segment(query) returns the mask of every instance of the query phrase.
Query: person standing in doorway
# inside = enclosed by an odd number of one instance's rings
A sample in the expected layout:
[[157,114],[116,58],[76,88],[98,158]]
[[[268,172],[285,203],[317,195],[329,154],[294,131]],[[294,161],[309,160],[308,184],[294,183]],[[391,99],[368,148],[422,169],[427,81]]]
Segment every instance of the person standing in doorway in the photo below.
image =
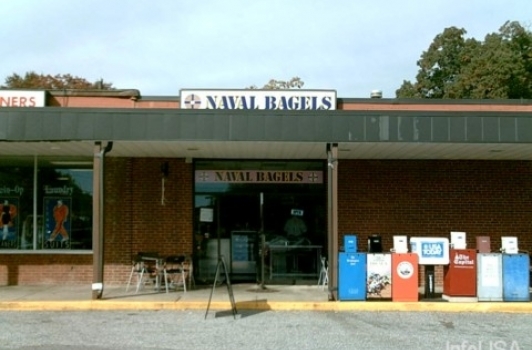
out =
[[[303,236],[307,231],[307,227],[305,223],[301,217],[303,214],[303,210],[293,209],[291,211],[291,216],[286,222],[284,226],[284,231],[286,232],[288,243],[289,244],[299,245],[302,240]],[[286,256],[286,265],[288,273],[299,273],[299,258],[297,252],[293,251],[287,251]]]
[[55,223],[55,226],[49,238],[49,242],[53,242],[59,233],[62,237],[62,242],[65,242],[69,240],[69,235],[67,231],[64,226],[64,224],[67,220],[69,213],[69,208],[64,204],[62,200],[58,200],[56,204],[53,209],[53,215]]
[[307,227],[305,223],[302,218],[298,215],[296,211],[292,211],[291,216],[286,222],[284,226],[284,231],[286,232],[288,240],[296,240],[302,237],[307,231]]

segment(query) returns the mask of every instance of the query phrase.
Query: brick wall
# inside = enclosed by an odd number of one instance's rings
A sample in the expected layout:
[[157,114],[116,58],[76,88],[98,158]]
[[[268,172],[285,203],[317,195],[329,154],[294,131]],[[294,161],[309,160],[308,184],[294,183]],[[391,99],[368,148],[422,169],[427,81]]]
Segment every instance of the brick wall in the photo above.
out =
[[[105,234],[105,258],[104,281],[109,284],[124,283],[129,275],[132,255],[141,251],[150,252],[158,252],[162,255],[181,254],[191,254],[193,250],[193,183],[192,164],[186,163],[184,159],[138,158],[130,159],[120,158],[109,158],[106,163]],[[161,166],[163,162],[168,162],[169,173],[164,183],[164,205],[163,201],[163,188]]]
[[[450,237],[450,231],[463,231],[467,233],[468,247],[475,248],[476,236],[491,236],[492,252],[500,248],[500,236],[518,236],[520,250],[532,251],[531,227],[532,177],[532,161],[475,161],[356,160],[339,162],[339,245],[343,245],[343,234],[352,233],[359,235],[359,250],[367,250],[366,239],[369,234],[382,235],[384,250],[390,250],[393,235]],[[119,158],[107,157],[105,164],[105,240],[104,257],[105,261],[104,280],[106,284],[125,283],[129,274],[131,255],[141,251],[156,251],[164,255],[179,253],[191,253],[193,249],[193,177],[192,166],[183,159],[141,158]],[[83,254],[61,255],[37,254],[0,254],[0,285],[22,284],[87,283],[92,281],[92,255]],[[168,162],[170,172],[164,183],[165,203],[161,202],[163,192],[161,166],[162,162]],[[436,271],[437,285],[442,286],[443,269],[438,267]],[[420,284],[423,284],[423,269],[420,269]]]
[[86,254],[65,255],[35,254],[0,254],[0,285],[30,285],[63,284],[85,284],[92,282],[92,255]]
[[[500,236],[518,236],[520,250],[532,251],[531,231],[532,193],[532,161],[473,161],[357,160],[352,161],[341,161],[338,166],[339,200],[338,209],[339,246],[343,245],[343,235],[347,233],[358,234],[359,251],[367,251],[367,237],[372,234],[382,235],[383,249],[388,252],[393,244],[393,235],[450,237],[450,231],[463,231],[467,233],[467,247],[475,249],[477,236],[490,236],[492,252],[500,248]],[[442,286],[443,269],[436,267],[436,284]],[[423,269],[420,269],[420,283],[423,284]]]

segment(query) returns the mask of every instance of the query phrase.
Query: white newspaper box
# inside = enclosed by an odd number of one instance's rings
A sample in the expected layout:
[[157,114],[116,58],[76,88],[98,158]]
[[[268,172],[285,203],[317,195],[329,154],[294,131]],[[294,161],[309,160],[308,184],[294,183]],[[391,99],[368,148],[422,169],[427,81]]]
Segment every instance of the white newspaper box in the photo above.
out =
[[451,232],[451,249],[467,249],[466,246],[467,246],[466,239],[466,233],[464,232]]
[[502,245],[501,250],[503,253],[510,254],[516,254],[520,251],[518,251],[517,237],[513,237],[503,236],[505,237],[501,237]]
[[503,288],[502,265],[502,254],[498,253],[477,253],[477,295],[478,301],[503,301]]
[[393,236],[393,248],[391,251],[395,253],[401,254],[408,253],[408,243],[407,236]]

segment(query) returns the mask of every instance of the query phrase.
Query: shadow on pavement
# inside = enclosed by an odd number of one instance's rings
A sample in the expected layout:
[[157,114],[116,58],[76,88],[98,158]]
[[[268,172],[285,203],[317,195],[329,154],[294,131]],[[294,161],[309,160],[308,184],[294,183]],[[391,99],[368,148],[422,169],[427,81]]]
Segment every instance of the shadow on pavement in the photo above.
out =
[[[235,318],[243,318],[252,316],[256,315],[260,313],[266,312],[271,310],[266,299],[262,299],[260,300],[246,301],[236,302],[235,305],[237,314]],[[219,310],[215,311],[210,311],[214,314],[214,318],[226,317],[230,317],[234,316],[233,310]]]

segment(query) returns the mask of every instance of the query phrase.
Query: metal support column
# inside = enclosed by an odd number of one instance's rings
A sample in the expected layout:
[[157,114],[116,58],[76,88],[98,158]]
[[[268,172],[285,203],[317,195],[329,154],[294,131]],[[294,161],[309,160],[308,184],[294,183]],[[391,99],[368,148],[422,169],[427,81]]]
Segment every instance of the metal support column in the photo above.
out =
[[104,199],[104,157],[112,148],[112,142],[108,142],[107,146],[104,149],[101,142],[96,142],[94,147],[93,166],[93,220],[92,224],[93,264],[93,272],[92,295],[93,300],[102,298],[103,290],[104,256],[103,211]]
[[333,143],[331,144],[327,144],[327,157],[328,179],[328,258],[329,264],[328,275],[328,297],[330,301],[338,300],[338,144]]

